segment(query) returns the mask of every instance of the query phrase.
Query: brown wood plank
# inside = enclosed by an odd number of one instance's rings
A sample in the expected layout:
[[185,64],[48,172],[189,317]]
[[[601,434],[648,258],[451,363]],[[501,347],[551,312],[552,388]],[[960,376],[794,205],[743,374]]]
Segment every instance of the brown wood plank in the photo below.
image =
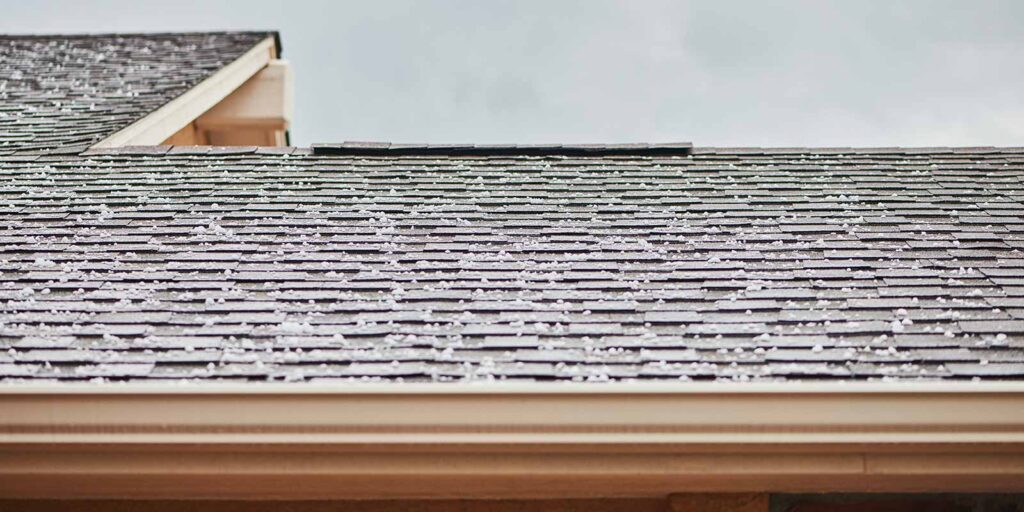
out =
[[769,495],[765,493],[709,493],[707,494],[676,494],[669,496],[668,503],[670,512],[768,512],[770,503]]

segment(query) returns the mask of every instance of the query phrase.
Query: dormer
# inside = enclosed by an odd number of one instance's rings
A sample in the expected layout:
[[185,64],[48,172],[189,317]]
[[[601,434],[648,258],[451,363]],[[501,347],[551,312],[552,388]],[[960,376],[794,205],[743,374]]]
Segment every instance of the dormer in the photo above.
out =
[[280,58],[280,48],[275,36],[268,36],[239,57],[180,95],[126,127],[95,144],[94,148],[152,145],[277,146],[287,145],[289,141],[288,133],[293,111],[293,82],[291,69],[288,62]]

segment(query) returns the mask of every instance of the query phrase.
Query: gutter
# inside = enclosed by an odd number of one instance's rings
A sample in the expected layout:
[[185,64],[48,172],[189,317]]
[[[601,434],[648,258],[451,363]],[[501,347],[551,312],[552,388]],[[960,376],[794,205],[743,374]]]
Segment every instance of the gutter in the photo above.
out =
[[1024,491],[1024,383],[896,383],[450,384],[246,384],[6,385],[0,388],[0,497],[271,498],[346,498],[658,496],[679,492],[1004,492]]

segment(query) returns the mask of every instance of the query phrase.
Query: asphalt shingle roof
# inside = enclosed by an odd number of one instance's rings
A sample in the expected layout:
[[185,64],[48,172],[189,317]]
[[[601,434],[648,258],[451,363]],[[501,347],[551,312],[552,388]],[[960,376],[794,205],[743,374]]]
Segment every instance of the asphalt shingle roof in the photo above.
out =
[[218,33],[193,33],[126,35],[0,36],[0,154],[51,152],[77,153],[136,121],[183,93],[273,34],[264,32],[222,32]]
[[545,380],[752,379],[1021,379],[1024,369],[1024,148],[828,149],[693,149],[692,154],[517,155],[507,151],[405,155],[382,151],[327,155],[288,148],[152,147],[77,155],[0,156],[0,379],[387,380],[538,379]]

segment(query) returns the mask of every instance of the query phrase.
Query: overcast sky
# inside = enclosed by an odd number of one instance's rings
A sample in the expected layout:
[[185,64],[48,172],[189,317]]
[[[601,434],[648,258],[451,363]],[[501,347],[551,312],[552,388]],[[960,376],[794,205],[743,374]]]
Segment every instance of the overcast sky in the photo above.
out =
[[406,142],[636,142],[692,141],[697,145],[843,146],[942,145],[1024,145],[1024,1],[941,0],[750,1],[425,1],[305,1],[297,0],[51,1],[1,0],[0,31],[10,33],[178,31],[224,29],[280,29],[286,58],[294,65],[297,106],[291,140],[298,145],[342,140],[384,140]]

